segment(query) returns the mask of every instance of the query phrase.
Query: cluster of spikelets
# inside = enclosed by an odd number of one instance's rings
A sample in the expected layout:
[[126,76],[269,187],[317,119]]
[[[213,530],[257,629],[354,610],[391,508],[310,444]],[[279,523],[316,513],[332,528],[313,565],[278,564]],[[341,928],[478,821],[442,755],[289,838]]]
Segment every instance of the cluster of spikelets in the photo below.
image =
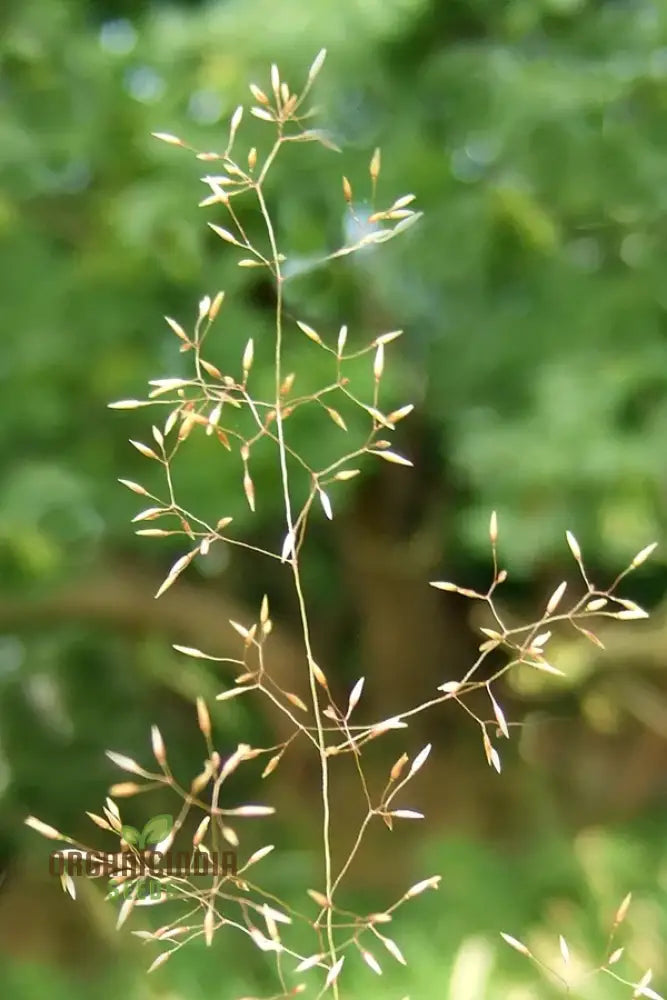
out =
[[[193,359],[193,376],[152,379],[148,398],[110,404],[117,409],[163,406],[166,419],[152,428],[153,443],[131,442],[145,458],[164,467],[165,493],[160,498],[132,480],[119,481],[152,504],[137,514],[134,522],[159,522],[170,527],[139,527],[137,534],[154,537],[185,536],[191,546],[172,566],[155,597],[164,593],[195,559],[205,558],[214,544],[250,548],[280,562],[291,575],[299,609],[310,704],[295,692],[283,690],[272,677],[269,601],[265,595],[254,622],[229,622],[241,639],[238,659],[220,658],[189,646],[174,646],[184,656],[228,662],[236,671],[235,682],[218,697],[265,696],[292,722],[293,734],[278,746],[257,749],[243,743],[224,761],[215,749],[209,711],[202,697],[197,700],[197,721],[207,749],[203,770],[185,785],[172,772],[159,728],[152,726],[151,744],[158,771],[148,769],[123,754],[107,752],[117,767],[139,779],[113,785],[101,814],[87,813],[94,825],[119,839],[120,855],[137,850],[125,837],[118,800],[167,785],[183,804],[155,854],[168,852],[193,809],[202,815],[189,846],[193,874],[163,872],[154,864],[150,876],[162,887],[159,895],[141,896],[141,877],[130,878],[117,917],[120,928],[137,906],[178,903],[176,917],[154,931],[134,931],[141,938],[164,946],[149,968],[155,969],[197,936],[211,944],[217,931],[227,927],[248,936],[261,951],[273,953],[280,990],[274,997],[289,997],[311,989],[318,997],[329,991],[339,997],[343,964],[353,952],[378,976],[383,972],[378,953],[406,964],[398,944],[384,932],[399,906],[440,883],[440,875],[422,879],[382,912],[354,915],[339,903],[339,890],[370,824],[380,819],[392,830],[397,822],[423,820],[422,812],[395,802],[431,754],[430,743],[412,758],[402,753],[389,771],[385,788],[374,802],[363,775],[363,748],[382,734],[406,728],[410,717],[446,702],[457,702],[477,724],[488,763],[501,772],[500,740],[509,740],[511,729],[493,686],[515,666],[559,676],[560,672],[546,657],[553,628],[567,625],[598,646],[602,642],[589,626],[593,618],[645,619],[646,611],[615,592],[626,575],[646,560],[656,545],[646,546],[606,589],[590,582],[576,538],[568,531],[567,542],[580,572],[584,591],[565,608],[566,582],[557,587],[537,620],[522,626],[507,625],[496,601],[497,592],[508,576],[497,560],[498,524],[495,511],[489,525],[493,570],[486,593],[435,580],[431,585],[484,604],[488,612],[477,659],[462,678],[445,680],[430,700],[373,722],[356,722],[363,703],[364,677],[355,682],[344,706],[338,705],[312,650],[307,604],[301,577],[301,552],[312,507],[317,503],[329,520],[335,515],[331,491],[361,473],[354,463],[373,456],[403,467],[412,465],[388,440],[399,422],[414,409],[408,404],[385,413],[379,399],[387,346],[402,333],[398,330],[376,336],[365,347],[349,350],[346,325],[331,337],[298,319],[294,326],[331,359],[331,381],[316,392],[301,396],[295,389],[296,373],[283,371],[283,340],[297,331],[286,328],[283,301],[285,255],[280,251],[263,184],[277,156],[294,143],[313,142],[337,149],[327,133],[307,126],[313,112],[304,106],[326,55],[322,50],[315,60],[300,93],[295,93],[272,65],[269,94],[253,84],[251,115],[273,129],[273,140],[263,157],[252,146],[242,160],[233,154],[245,110],[233,112],[225,152],[198,151],[173,134],[155,133],[157,139],[192,152],[201,161],[218,165],[221,172],[203,177],[209,192],[199,205],[222,207],[229,215],[228,228],[208,223],[223,242],[242,253],[237,266],[265,269],[276,285],[275,391],[271,399],[256,398],[252,391],[253,340],[247,342],[236,373],[224,372],[204,356],[207,339],[224,303],[224,292],[202,298],[191,332],[168,316],[169,328]],[[274,849],[271,843],[253,852],[231,873],[216,873],[206,880],[196,874],[198,858],[241,846],[234,819],[262,818],[274,813],[269,805],[227,803],[225,780],[245,762],[265,757],[264,779],[277,769],[288,746],[298,738],[308,743],[320,761],[321,779],[323,880],[320,889],[309,889],[309,914],[282,903],[252,880],[253,869]],[[192,433],[205,434],[241,460],[241,488],[251,511],[256,510],[256,492],[251,469],[252,450],[260,440],[273,444],[281,474],[285,518],[275,551],[258,548],[234,534],[230,515],[209,523],[178,503],[172,470],[175,455]],[[312,468],[290,445],[284,426],[293,413],[306,407],[325,415],[346,435],[349,429],[335,402],[337,396],[362,409],[369,428],[364,440],[321,469]],[[322,256],[323,263],[390,240],[419,221],[412,193],[396,199],[384,211],[374,208],[382,158],[376,149],[370,161],[371,210],[361,223],[350,180],[341,179],[345,208],[356,220],[359,239]],[[367,807],[347,860],[334,872],[329,772],[334,756],[353,755]],[[614,969],[623,949],[611,950],[612,940],[628,909],[629,896],[616,914],[607,957],[600,969],[634,989],[633,997],[661,998],[649,988],[650,972],[637,984],[616,976]],[[244,194],[253,200],[265,224],[265,247],[250,242],[235,202]],[[345,364],[370,355],[371,395],[363,400],[354,391]],[[25,822],[48,839],[69,845],[60,853],[93,851],[32,816]],[[313,931],[315,948],[305,955],[289,943],[290,924],[305,922]],[[482,690],[487,694],[491,718],[479,717],[466,702],[467,695]],[[310,486],[304,501],[296,505],[290,467],[306,474]],[[504,933],[506,943],[544,967],[525,944]],[[505,658],[501,667],[481,675],[487,656],[501,652]],[[73,877],[65,870],[61,876],[64,890],[76,896]],[[568,946],[561,937],[560,954],[566,966],[571,962]],[[120,873],[112,881],[128,882]]]

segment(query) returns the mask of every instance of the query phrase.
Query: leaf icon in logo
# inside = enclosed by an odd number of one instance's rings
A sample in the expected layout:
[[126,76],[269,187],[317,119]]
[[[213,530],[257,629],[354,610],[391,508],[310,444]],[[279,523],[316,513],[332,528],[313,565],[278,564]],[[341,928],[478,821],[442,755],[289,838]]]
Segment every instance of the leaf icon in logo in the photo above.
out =
[[139,830],[130,825],[124,825],[121,832],[122,838],[127,844],[137,847],[141,845],[142,837]]
[[158,844],[168,836],[173,826],[173,816],[166,814],[161,814],[148,820],[141,835],[142,845],[146,846],[150,844]]

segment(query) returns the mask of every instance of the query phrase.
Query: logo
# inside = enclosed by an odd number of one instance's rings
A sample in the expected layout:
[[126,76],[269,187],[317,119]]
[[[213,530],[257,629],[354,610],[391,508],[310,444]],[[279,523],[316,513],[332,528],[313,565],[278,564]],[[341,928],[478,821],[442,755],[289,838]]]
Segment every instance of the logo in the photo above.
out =
[[[236,851],[211,852],[202,848],[175,852],[170,849],[174,825],[173,817],[165,813],[149,818],[142,831],[130,825],[122,825],[121,838],[128,849],[114,854],[95,851],[66,849],[52,852],[49,859],[49,873],[62,878],[75,875],[92,878],[104,876],[108,879],[108,899],[131,898],[145,903],[162,901],[167,898],[170,877],[190,878],[194,875],[235,876],[237,871]],[[165,853],[157,849],[162,843],[168,848]]]
[[[138,853],[154,848],[169,837],[173,828],[173,817],[168,814],[160,814],[149,819],[141,832],[136,828],[130,825],[122,825],[122,840]],[[117,885],[113,879],[109,879],[107,899],[128,898],[133,895],[136,900],[148,899],[157,901],[164,898],[165,893],[161,882],[156,878],[148,878],[144,877],[135,885],[134,880],[128,879]]]
[[129,845],[138,850],[148,849],[150,845],[157,845],[168,838],[173,828],[173,816],[166,814],[162,814],[149,819],[141,832],[130,825],[122,825],[122,838]]

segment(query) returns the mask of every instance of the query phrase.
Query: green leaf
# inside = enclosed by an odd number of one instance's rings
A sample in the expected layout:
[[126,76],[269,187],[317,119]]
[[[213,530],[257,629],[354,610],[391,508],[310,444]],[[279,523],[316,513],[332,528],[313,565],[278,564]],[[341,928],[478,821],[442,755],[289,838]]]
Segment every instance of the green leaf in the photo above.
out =
[[141,835],[138,829],[130,825],[124,825],[122,828],[122,838],[129,844],[139,847],[142,841]]
[[156,844],[167,837],[173,826],[173,816],[166,814],[161,814],[148,820],[143,830],[141,843],[143,847],[149,844]]

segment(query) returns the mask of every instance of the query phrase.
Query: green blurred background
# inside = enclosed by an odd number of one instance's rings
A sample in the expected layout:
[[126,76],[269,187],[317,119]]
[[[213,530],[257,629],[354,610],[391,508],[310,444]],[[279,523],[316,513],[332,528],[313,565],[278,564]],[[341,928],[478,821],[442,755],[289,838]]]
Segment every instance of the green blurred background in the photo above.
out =
[[[468,602],[427,587],[433,578],[482,587],[488,583],[488,516],[498,509],[502,558],[510,573],[501,602],[509,615],[532,616],[561,579],[577,580],[563,532],[574,531],[595,582],[610,581],[648,541],[661,540],[667,514],[667,270],[667,4],[655,0],[238,0],[142,4],[136,0],[4,0],[0,14],[0,313],[2,317],[0,450],[0,994],[7,999],[108,997],[213,1000],[276,992],[263,957],[234,939],[184,951],[147,979],[143,971],[155,956],[116,922],[95,884],[83,885],[76,905],[47,877],[46,843],[22,825],[27,813],[103,847],[83,811],[97,811],[117,773],[103,754],[109,747],[149,763],[149,725],[161,726],[174,768],[186,778],[200,770],[204,753],[192,705],[200,693],[212,704],[217,747],[225,755],[243,738],[262,746],[272,742],[271,720],[250,703],[214,703],[227,675],[218,665],[179,656],[172,642],[236,656],[236,638],[226,619],[251,621],[266,591],[277,623],[273,656],[284,676],[299,674],[298,625],[286,576],[241,551],[214,551],[156,603],[152,596],[182,546],[134,536],[130,520],[144,504],[116,482],[119,476],[159,488],[127,439],[150,435],[150,411],[113,412],[110,400],[145,396],[147,379],[188,374],[190,362],[162,321],[165,313],[190,326],[203,294],[227,293],[210,360],[236,362],[249,335],[262,346],[271,340],[273,289],[209,231],[205,221],[225,222],[218,209],[200,209],[202,165],[185,152],[153,141],[151,131],[172,131],[199,149],[223,148],[229,117],[253,81],[265,87],[271,61],[296,88],[321,46],[330,52],[316,91],[322,122],[344,154],[305,144],[289,149],[269,180],[270,207],[295,276],[286,286],[288,310],[331,337],[346,322],[354,344],[399,327],[407,332],[388,352],[386,410],[413,401],[417,411],[395,434],[415,470],[370,462],[364,476],[331,492],[337,517],[314,522],[304,563],[317,655],[341,698],[362,673],[370,719],[415,703],[470,666],[479,623]],[[497,694],[521,733],[503,746],[503,776],[488,769],[473,722],[456,709],[436,710],[389,739],[375,764],[379,775],[402,752],[433,742],[432,756],[407,804],[427,813],[426,832],[378,830],[354,870],[349,892],[362,909],[381,909],[420,877],[442,872],[442,889],[413,901],[392,931],[410,963],[403,970],[387,956],[381,981],[360,960],[345,967],[350,996],[514,1000],[560,996],[557,986],[499,940],[508,931],[559,969],[558,934],[566,936],[576,965],[600,961],[615,909],[628,890],[636,894],[620,942],[628,945],[617,971],[636,980],[650,965],[655,990],[667,989],[667,640],[666,569],[661,550],[621,591],[651,609],[652,619],[605,629],[606,654],[563,635],[554,657],[568,679],[538,685],[508,681]],[[263,870],[276,890],[295,900],[322,878],[312,838],[318,827],[316,763],[296,753],[264,783],[254,772],[238,785],[241,797],[279,804],[278,821],[246,823],[248,844],[277,843]],[[273,467],[254,467],[258,512],[251,516],[240,489],[239,462],[194,435],[179,459],[179,488],[193,508],[231,516],[252,543],[276,547],[280,501]],[[381,203],[413,191],[425,219],[398,240],[319,270],[311,262],[348,236],[340,179],[345,172],[363,203],[370,154],[382,146]],[[345,449],[344,434],[333,423],[299,428],[302,449]],[[291,366],[319,378],[320,354],[306,338],[293,338]],[[127,821],[139,824],[173,804],[157,796],[127,800]],[[582,998],[629,997],[632,991],[600,976],[577,987]],[[349,834],[356,804],[342,774],[336,815]],[[270,351],[259,345],[255,367],[259,384],[269,376]],[[266,133],[254,123],[240,140],[248,146]],[[252,233],[261,225],[252,211],[243,217]]]

